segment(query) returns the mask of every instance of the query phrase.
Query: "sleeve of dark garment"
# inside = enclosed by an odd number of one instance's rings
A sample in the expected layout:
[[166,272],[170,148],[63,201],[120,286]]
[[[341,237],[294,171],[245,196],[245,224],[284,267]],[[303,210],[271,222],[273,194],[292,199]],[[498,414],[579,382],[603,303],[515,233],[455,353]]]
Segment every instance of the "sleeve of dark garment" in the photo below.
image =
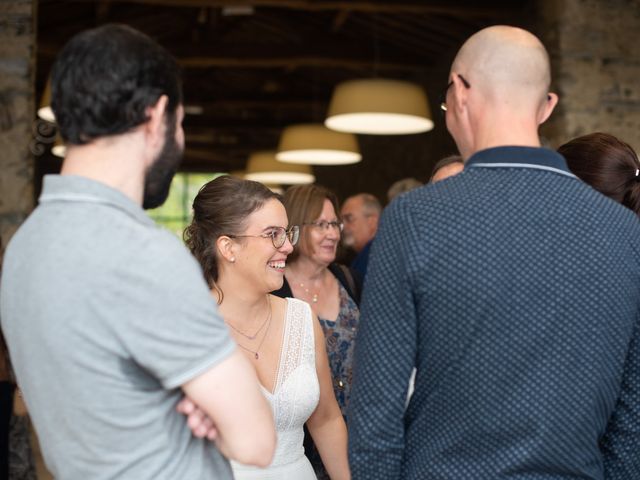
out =
[[606,480],[625,480],[640,479],[640,315],[636,322],[634,333],[626,359],[620,395],[615,409],[601,442]]
[[349,454],[352,479],[389,480],[401,478],[404,446],[404,415],[407,387],[414,363],[416,347],[417,329],[416,314],[413,299],[410,267],[411,263],[409,240],[412,229],[412,221],[407,202],[396,201],[383,214],[367,276],[367,287],[363,294],[361,317],[355,346],[354,367],[354,378],[348,416],[349,430]]

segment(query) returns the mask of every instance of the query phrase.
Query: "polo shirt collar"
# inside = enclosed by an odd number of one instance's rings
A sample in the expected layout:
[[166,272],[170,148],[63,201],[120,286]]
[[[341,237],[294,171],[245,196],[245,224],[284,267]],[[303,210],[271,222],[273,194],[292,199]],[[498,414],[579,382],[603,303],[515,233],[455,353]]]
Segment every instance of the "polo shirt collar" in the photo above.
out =
[[39,198],[39,203],[43,204],[55,202],[88,203],[107,205],[122,211],[141,223],[149,225],[155,225],[154,221],[148,216],[142,208],[123,193],[103,183],[85,177],[73,175],[44,175],[42,192]]
[[525,168],[552,171],[568,176],[575,177],[570,171],[564,158],[559,154],[551,149],[539,147],[507,146],[501,146],[482,150],[472,155],[466,162],[465,168],[494,168],[498,167],[513,168]]

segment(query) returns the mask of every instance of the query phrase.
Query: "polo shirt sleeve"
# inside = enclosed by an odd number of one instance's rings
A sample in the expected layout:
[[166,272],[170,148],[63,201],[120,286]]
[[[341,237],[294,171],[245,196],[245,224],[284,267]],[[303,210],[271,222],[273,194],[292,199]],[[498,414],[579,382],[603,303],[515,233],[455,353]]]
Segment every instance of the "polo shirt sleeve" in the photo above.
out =
[[372,250],[363,292],[363,300],[354,356],[354,377],[348,415],[349,429],[349,458],[353,479],[385,480],[401,478],[404,447],[404,413],[409,381],[415,361],[417,332],[416,317],[410,274],[411,257],[407,247],[407,241],[412,235],[411,216],[400,198],[384,210]]
[[115,286],[119,293],[123,317],[128,320],[121,330],[121,339],[133,360],[152,375],[167,389],[175,388],[200,375],[228,357],[235,349],[235,345],[217,309],[216,302],[207,286],[199,265],[177,238],[168,233],[161,235],[149,242],[144,250],[137,253],[136,265],[145,264],[145,269],[125,270],[119,275],[120,285]]

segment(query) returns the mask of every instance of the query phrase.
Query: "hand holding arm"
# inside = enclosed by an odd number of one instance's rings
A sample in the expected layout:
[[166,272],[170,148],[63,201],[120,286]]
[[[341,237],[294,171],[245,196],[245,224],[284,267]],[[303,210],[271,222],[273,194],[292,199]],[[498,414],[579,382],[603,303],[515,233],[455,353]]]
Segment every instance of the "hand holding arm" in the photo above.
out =
[[270,464],[275,451],[276,437],[273,418],[270,406],[260,390],[257,376],[253,367],[237,348],[232,355],[206,372],[184,384],[182,387],[187,396],[208,416],[216,427],[217,433],[214,440],[218,448],[226,457],[244,464],[266,467]]
[[193,435],[198,438],[206,438],[211,441],[214,441],[217,435],[217,430],[212,420],[207,416],[205,412],[196,405],[190,398],[185,396],[176,406],[176,410],[186,416],[187,416],[187,424],[191,430]]

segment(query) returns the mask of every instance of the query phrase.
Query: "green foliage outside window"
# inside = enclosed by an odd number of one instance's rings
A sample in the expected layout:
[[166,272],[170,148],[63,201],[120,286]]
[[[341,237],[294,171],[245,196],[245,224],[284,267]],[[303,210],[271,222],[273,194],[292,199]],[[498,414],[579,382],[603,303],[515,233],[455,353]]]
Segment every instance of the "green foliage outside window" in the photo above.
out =
[[206,183],[224,173],[185,173],[177,173],[173,178],[168,198],[164,204],[158,208],[146,211],[150,217],[160,225],[174,233],[181,238],[184,228],[190,223],[192,216],[192,203],[200,188]]

